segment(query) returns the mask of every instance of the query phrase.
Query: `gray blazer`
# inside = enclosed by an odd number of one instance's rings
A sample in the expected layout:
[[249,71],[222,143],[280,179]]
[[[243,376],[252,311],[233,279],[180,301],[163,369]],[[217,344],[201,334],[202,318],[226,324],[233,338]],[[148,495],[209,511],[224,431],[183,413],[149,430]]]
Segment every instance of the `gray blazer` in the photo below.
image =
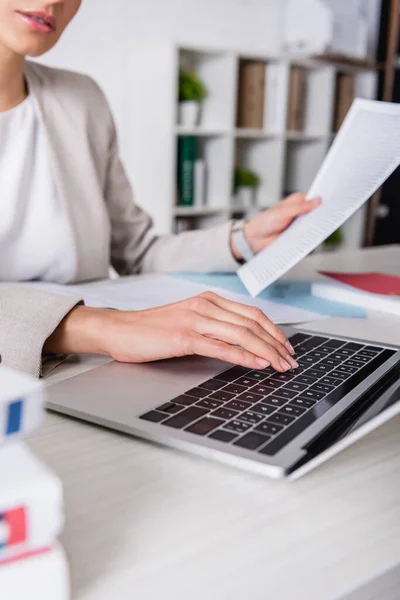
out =
[[[47,133],[53,167],[53,173],[60,198],[64,200],[74,238],[75,265],[74,282],[107,278],[110,263],[121,275],[150,272],[187,271],[234,271],[238,266],[230,251],[229,242],[230,222],[206,231],[187,232],[176,236],[155,236],[150,217],[134,203],[132,190],[119,158],[114,122],[105,97],[95,82],[86,76],[27,62],[25,71],[27,83],[41,121]],[[0,353],[3,363],[37,376],[41,373],[43,344],[64,317],[81,300],[40,291],[34,291],[17,284],[1,284],[0,289]]]

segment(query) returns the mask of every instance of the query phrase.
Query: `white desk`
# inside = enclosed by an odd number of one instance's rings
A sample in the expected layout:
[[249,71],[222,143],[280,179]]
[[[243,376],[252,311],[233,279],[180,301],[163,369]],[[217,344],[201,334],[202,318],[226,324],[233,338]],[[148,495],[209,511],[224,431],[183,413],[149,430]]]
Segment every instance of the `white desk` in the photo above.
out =
[[[354,599],[396,600],[395,581],[399,582],[400,547],[400,418],[395,419],[296,483],[272,481],[58,416],[49,413],[43,430],[30,441],[31,448],[59,473],[64,482],[67,513],[67,524],[62,539],[68,553],[72,569],[73,600],[217,600],[304,600],[331,600],[343,597],[360,588]],[[385,268],[394,273],[400,271],[400,248],[382,251],[358,252],[340,256],[314,256],[295,269],[298,277],[309,277],[311,267],[361,269]],[[329,319],[312,324],[313,330],[364,337],[385,343],[400,342],[400,320],[372,313],[368,320]],[[72,362],[52,377],[66,377],[78,368]],[[379,578],[386,572],[392,573],[384,586]]]

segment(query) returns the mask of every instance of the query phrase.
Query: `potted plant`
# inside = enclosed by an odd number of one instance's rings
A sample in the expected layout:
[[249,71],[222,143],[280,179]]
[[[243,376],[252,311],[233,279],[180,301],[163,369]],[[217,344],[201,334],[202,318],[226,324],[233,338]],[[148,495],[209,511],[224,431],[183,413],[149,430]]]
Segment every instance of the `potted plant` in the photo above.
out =
[[255,191],[259,184],[259,177],[253,171],[240,167],[236,167],[234,174],[234,182],[235,204],[240,207],[245,208],[251,208],[255,203]]
[[326,239],[323,245],[325,251],[332,251],[336,250],[340,247],[344,240],[343,232],[341,228],[339,228]]
[[196,126],[199,124],[201,112],[201,104],[207,94],[206,87],[194,73],[180,72],[179,79],[179,124],[184,126],[191,127]]

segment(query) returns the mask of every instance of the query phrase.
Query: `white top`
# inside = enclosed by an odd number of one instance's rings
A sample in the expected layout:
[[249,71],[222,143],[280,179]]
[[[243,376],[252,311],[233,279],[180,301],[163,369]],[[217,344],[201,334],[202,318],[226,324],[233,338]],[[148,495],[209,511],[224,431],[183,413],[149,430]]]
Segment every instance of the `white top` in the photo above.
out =
[[25,101],[11,110],[0,114],[0,276],[0,280],[19,281],[37,279],[65,283],[72,279],[74,272],[75,258],[72,236],[66,209],[58,195],[52,172],[48,145],[45,132],[34,109],[32,100],[29,96]]

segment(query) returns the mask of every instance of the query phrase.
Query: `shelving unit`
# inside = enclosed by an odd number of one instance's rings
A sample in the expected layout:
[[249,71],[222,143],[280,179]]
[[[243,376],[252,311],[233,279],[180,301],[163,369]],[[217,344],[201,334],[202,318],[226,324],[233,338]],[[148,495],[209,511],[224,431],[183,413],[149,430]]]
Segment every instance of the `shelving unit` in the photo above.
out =
[[[255,211],[274,205],[289,192],[307,190],[335,137],[333,130],[336,79],[339,72],[353,73],[355,80],[356,96],[375,99],[377,75],[373,68],[334,63],[329,60],[280,56],[249,56],[236,50],[186,47],[164,42],[138,44],[133,50],[133,59],[128,68],[132,88],[127,126],[134,132],[130,146],[131,168],[127,170],[133,174],[137,199],[152,215],[158,232],[168,234],[177,230],[177,223],[185,219],[192,219],[194,228],[208,226],[247,211],[236,204],[233,194],[233,173],[236,165],[256,171],[261,181],[256,193]],[[254,60],[264,63],[267,70],[267,114],[263,129],[240,129],[236,123],[240,63],[244,60]],[[200,155],[207,164],[206,206],[177,207],[176,173],[177,169],[177,140],[184,136],[197,136]],[[207,87],[208,94],[203,104],[201,126],[186,128],[178,124],[177,89],[180,68],[196,72]],[[290,72],[293,65],[305,70],[305,104],[304,127],[302,131],[286,131],[287,124]],[[348,247],[361,245],[364,214],[363,210],[345,226],[345,240]]]

